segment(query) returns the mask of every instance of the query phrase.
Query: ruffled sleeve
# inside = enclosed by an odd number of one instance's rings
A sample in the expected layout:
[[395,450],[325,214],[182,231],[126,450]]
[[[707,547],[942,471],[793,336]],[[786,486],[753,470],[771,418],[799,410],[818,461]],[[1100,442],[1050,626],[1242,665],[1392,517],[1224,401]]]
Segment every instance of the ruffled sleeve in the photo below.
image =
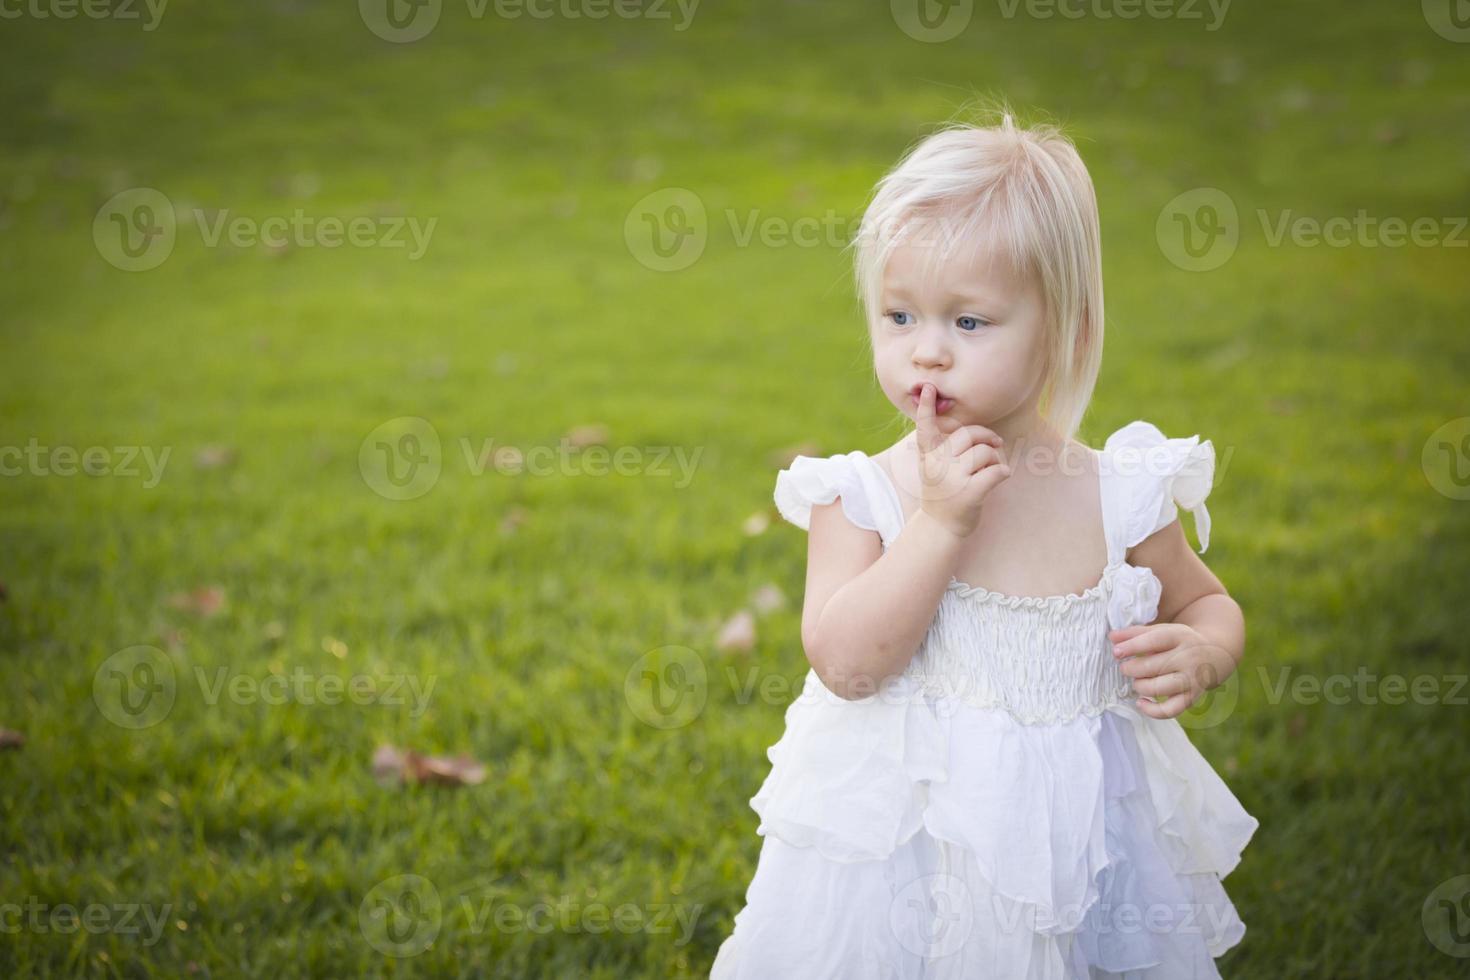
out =
[[855,454],[839,454],[825,458],[797,456],[788,468],[778,472],[774,494],[775,505],[783,518],[804,530],[808,530],[812,506],[820,504],[829,504],[840,497],[844,514],[854,525],[869,530],[880,531]]
[[1103,446],[1117,479],[1127,488],[1124,521],[1126,546],[1131,547],[1175,521],[1180,507],[1193,513],[1200,554],[1207,550],[1211,524],[1205,502],[1213,483],[1215,456],[1213,444],[1196,435],[1185,438],[1166,438],[1157,427],[1145,421],[1136,420],[1114,432]]

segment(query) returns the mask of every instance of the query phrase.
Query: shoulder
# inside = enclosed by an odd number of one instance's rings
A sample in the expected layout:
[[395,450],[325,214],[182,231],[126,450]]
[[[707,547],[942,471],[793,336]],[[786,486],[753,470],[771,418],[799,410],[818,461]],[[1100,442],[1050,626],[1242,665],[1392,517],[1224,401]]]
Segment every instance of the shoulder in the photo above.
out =
[[911,467],[915,462],[916,434],[911,431],[893,444],[869,458],[882,469],[896,486],[902,483],[899,476],[905,466]]
[[1207,549],[1210,526],[1205,501],[1213,485],[1215,462],[1214,444],[1198,435],[1168,437],[1150,421],[1134,420],[1109,435],[1099,456],[1104,480],[1113,486],[1125,532],[1125,544],[1129,548],[1175,521],[1180,507],[1193,512],[1201,553]]

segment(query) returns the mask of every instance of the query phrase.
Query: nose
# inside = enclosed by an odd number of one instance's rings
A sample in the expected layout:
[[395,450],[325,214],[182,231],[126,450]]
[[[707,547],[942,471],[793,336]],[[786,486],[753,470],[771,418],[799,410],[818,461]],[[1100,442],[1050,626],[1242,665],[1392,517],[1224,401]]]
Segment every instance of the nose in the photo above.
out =
[[947,367],[950,362],[950,354],[944,332],[936,329],[921,329],[915,331],[912,358],[913,363],[916,367],[929,368],[938,368]]

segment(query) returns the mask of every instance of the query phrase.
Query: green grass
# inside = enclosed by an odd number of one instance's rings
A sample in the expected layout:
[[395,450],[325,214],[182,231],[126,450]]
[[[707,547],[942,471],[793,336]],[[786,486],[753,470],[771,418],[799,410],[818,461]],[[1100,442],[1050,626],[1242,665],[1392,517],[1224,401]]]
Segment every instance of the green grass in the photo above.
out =
[[[1247,612],[1249,647],[1233,716],[1191,735],[1262,825],[1228,886],[1249,932],[1220,965],[1228,977],[1456,976],[1467,966],[1428,941],[1420,910],[1438,883],[1470,871],[1470,709],[1462,704],[1303,703],[1270,697],[1280,672],[1449,678],[1466,670],[1470,504],[1434,492],[1419,462],[1430,432],[1465,413],[1470,344],[1465,248],[1270,247],[1254,214],[1464,216],[1470,171],[1470,48],[1433,34],[1415,4],[1236,4],[1218,31],[1179,21],[1004,18],[989,4],[956,40],[922,45],[899,32],[883,3],[703,4],[687,31],[658,20],[472,19],[454,2],[424,41],[394,46],[370,34],[350,2],[174,3],[152,33],[120,22],[23,18],[0,23],[0,340],[0,446],[143,446],[172,452],[161,479],[20,474],[0,481],[0,726],[24,730],[26,746],[0,755],[0,902],[142,907],[162,923],[158,935],[24,927],[0,936],[0,976],[701,976],[739,908],[760,846],[749,806],[804,662],[797,630],[806,541],[785,524],[747,538],[740,523],[771,500],[773,450],[811,439],[826,453],[883,447],[899,434],[872,377],[841,248],[739,246],[723,216],[854,219],[874,181],[912,141],[979,92],[1045,108],[1071,125],[1100,192],[1108,295],[1106,363],[1083,435],[1094,443],[1133,417],[1213,440],[1224,462],[1210,504],[1216,527],[1207,559]],[[190,227],[158,269],[128,274],[105,262],[90,237],[94,214],[117,190],[153,186],[177,204],[244,214],[437,218],[428,253],[415,263],[400,249],[206,248]],[[692,482],[668,474],[506,476],[467,467],[459,440],[551,446],[574,425],[606,424],[612,445],[701,452]],[[1154,223],[1166,201],[1200,185],[1229,192],[1243,216],[1239,252],[1213,272],[1181,272],[1159,250]],[[195,677],[410,677],[430,690],[427,705],[209,702]],[[694,190],[712,218],[704,256],[678,273],[645,269],[623,243],[633,202],[666,186]],[[404,415],[430,419],[442,441],[442,476],[426,496],[397,502],[374,493],[359,470],[358,449],[375,426]],[[645,652],[673,643],[693,649],[708,668],[707,703],[689,724],[665,731],[639,720],[623,683]],[[139,644],[164,650],[177,698],[166,719],[138,731],[109,723],[93,698],[94,674],[111,654]],[[436,940],[417,956],[387,957],[366,940],[358,915],[377,884],[408,873],[430,880],[442,903]],[[368,768],[379,741],[484,760],[486,782],[462,789],[384,789]],[[769,581],[790,597],[744,658],[715,652],[715,628]],[[209,584],[225,590],[225,609],[206,619],[169,605],[169,596]],[[547,902],[550,928],[493,924]],[[200,469],[195,453],[209,445],[233,448],[233,465]],[[595,917],[627,903],[645,918],[622,930]],[[744,697],[748,670],[777,694]]]

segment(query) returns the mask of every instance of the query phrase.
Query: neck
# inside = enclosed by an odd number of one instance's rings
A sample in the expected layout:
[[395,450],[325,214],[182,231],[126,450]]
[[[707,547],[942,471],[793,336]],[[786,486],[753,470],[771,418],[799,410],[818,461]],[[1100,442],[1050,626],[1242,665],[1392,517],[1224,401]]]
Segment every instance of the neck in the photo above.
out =
[[1064,449],[1065,443],[1059,432],[1032,407],[989,423],[985,425],[1004,439],[1006,457],[1031,451],[1052,453],[1054,457]]

